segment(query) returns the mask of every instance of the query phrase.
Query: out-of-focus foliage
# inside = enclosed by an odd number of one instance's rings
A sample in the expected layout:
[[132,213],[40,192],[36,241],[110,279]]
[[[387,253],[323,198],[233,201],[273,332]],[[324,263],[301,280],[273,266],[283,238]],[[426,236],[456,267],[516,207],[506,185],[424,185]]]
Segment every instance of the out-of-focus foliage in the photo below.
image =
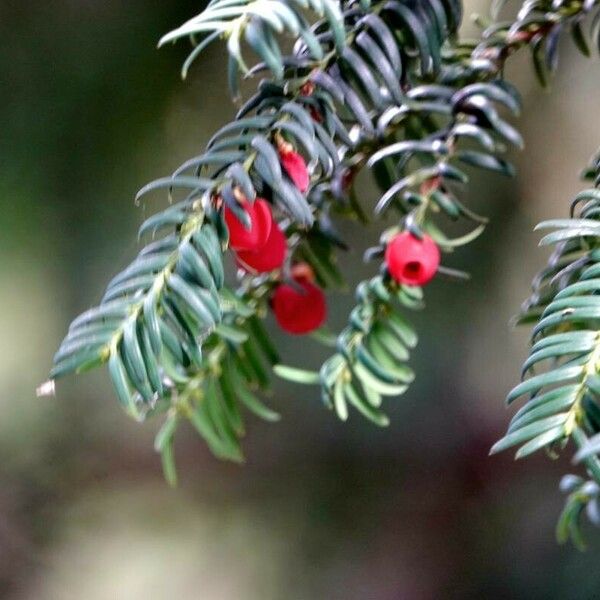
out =
[[554,245],[555,249],[547,265],[534,279],[533,294],[524,304],[520,321],[525,322],[535,319],[530,356],[523,365],[524,381],[509,394],[507,403],[526,396],[528,402],[514,415],[506,435],[493,446],[492,453],[520,444],[515,458],[523,458],[543,448],[550,453],[559,452],[572,438],[579,450],[575,459],[584,460],[591,480],[587,482],[568,474],[560,486],[570,493],[557,530],[558,539],[563,542],[570,536],[579,547],[583,545],[578,519],[585,508],[593,524],[600,525],[597,502],[600,462],[596,456],[600,450],[597,434],[600,430],[600,407],[597,400],[600,389],[600,335],[597,322],[600,317],[599,277],[600,271],[598,240],[600,236],[600,193],[598,189],[600,160],[596,157],[585,173],[597,186],[580,192],[571,204],[570,217],[542,222],[537,229],[551,229],[540,241],[541,246]]

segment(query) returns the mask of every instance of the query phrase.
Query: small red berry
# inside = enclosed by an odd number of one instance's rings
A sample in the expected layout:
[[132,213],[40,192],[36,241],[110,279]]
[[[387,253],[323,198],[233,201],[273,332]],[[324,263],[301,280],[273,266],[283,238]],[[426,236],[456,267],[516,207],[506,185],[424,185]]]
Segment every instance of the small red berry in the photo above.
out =
[[391,275],[398,283],[415,286],[420,286],[429,282],[434,276],[437,271],[440,261],[440,250],[431,237],[424,235],[421,240],[409,232],[405,231],[393,237],[387,246],[385,253],[385,259],[387,267]]
[[310,283],[315,283],[315,277],[314,272],[311,266],[308,263],[302,262],[296,264],[292,266],[291,271],[292,279],[300,281],[306,281]]
[[282,284],[277,287],[272,297],[272,308],[276,319],[281,329],[289,333],[297,335],[309,333],[322,325],[326,318],[327,310],[325,296],[321,289],[303,278],[293,277],[299,289],[288,284]]
[[302,194],[308,190],[310,179],[306,163],[302,155],[292,150],[280,148],[279,156],[281,164],[292,181]]
[[237,262],[245,269],[251,272],[260,273],[269,272],[281,267],[285,260],[287,252],[287,241],[282,231],[277,222],[273,221],[270,232],[265,244],[260,248],[256,250],[240,251],[236,253]]
[[311,81],[306,81],[300,88],[300,93],[305,96],[311,96],[314,92],[315,88],[315,84]]
[[250,220],[250,228],[246,228],[231,209],[226,206],[224,210],[224,216],[229,232],[229,244],[232,249],[238,251],[257,250],[266,244],[271,230],[273,220],[270,205],[265,199],[257,198],[252,204],[248,200],[244,200],[240,203],[242,208],[246,211]]

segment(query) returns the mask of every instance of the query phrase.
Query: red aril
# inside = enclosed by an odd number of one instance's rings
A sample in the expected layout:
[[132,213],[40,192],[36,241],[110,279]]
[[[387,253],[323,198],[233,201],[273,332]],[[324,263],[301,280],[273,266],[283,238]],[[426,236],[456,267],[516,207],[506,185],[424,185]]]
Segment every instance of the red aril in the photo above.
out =
[[269,272],[281,267],[285,260],[287,252],[287,241],[279,225],[274,221],[272,224],[269,235],[264,245],[260,249],[252,251],[239,251],[235,254],[239,265],[248,271],[258,273],[262,273]]
[[243,200],[240,204],[242,208],[248,215],[250,222],[250,228],[247,228],[238,218],[230,208],[226,206],[224,210],[224,216],[229,232],[229,246],[234,250],[257,250],[263,246],[267,241],[272,227],[273,219],[269,203],[265,200],[257,197],[253,204],[247,200]]

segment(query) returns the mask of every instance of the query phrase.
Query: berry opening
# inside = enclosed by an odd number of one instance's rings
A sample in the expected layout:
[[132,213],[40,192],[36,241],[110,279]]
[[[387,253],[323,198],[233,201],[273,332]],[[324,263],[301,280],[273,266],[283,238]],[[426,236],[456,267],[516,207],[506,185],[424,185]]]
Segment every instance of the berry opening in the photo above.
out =
[[406,278],[413,279],[418,277],[422,269],[422,264],[416,261],[412,261],[407,263],[404,269],[404,274]]

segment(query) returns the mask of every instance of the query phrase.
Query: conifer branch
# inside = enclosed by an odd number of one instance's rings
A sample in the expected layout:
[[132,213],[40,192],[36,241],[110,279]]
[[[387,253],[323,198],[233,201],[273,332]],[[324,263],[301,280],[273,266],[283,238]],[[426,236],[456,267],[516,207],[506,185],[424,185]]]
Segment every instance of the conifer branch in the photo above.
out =
[[[375,214],[396,213],[399,221],[382,233],[380,245],[367,254],[380,263],[395,235],[407,233],[449,251],[478,237],[487,222],[462,204],[453,190],[468,181],[464,168],[481,168],[510,175],[513,169],[499,156],[509,145],[522,146],[520,135],[501,114],[519,112],[519,94],[501,76],[506,59],[520,48],[531,47],[538,76],[556,68],[556,38],[568,27],[582,50],[581,20],[599,5],[596,1],[525,2],[516,22],[488,27],[477,45],[456,40],[462,5],[456,0],[389,0],[334,3],[330,0],[291,3],[280,0],[216,0],[199,16],[165,37],[160,43],[204,35],[186,61],[183,73],[212,40],[227,38],[230,88],[237,98],[239,70],[250,78],[266,71],[273,77],[259,82],[257,93],[242,106],[235,120],[221,128],[209,142],[204,153],[187,161],[170,176],[147,185],[138,196],[168,188],[170,205],[144,222],[139,234],[153,237],[130,266],[112,280],[100,305],[75,320],[56,355],[52,378],[107,363],[117,394],[130,414],[140,419],[161,412],[167,417],[156,441],[169,481],[176,479],[171,445],[178,422],[188,419],[218,456],[240,461],[239,437],[243,434],[240,404],[272,421],[276,415],[259,403],[253,391],[268,386],[268,367],[279,362],[260,323],[280,285],[301,286],[293,272],[299,261],[310,264],[312,276],[324,289],[346,285],[335,264],[337,251],[345,246],[334,225],[339,218],[365,219],[364,209],[353,194],[353,181],[361,167],[371,168],[383,192]],[[336,353],[317,374],[277,366],[276,373],[298,381],[322,384],[324,402],[345,418],[348,403],[379,424],[387,422],[380,410],[381,396],[403,392],[413,375],[403,364],[417,339],[399,309],[421,307],[421,289],[398,281],[386,263],[380,273],[357,287],[357,305],[337,340]],[[241,269],[237,281],[225,282],[223,254],[232,244],[227,212],[251,229],[250,209],[254,204],[275,212],[274,228],[283,233],[286,258],[260,274],[233,248]],[[445,235],[440,217],[464,221],[472,228],[455,240]],[[248,67],[241,55],[244,39],[263,62]],[[294,41],[292,53],[285,54],[279,34],[290,34]],[[439,272],[458,275],[443,266]]]
[[569,494],[566,505],[557,527],[559,542],[571,537],[576,545],[583,546],[580,530],[580,516],[584,508],[593,523],[600,525],[597,501],[600,479],[600,463],[596,456],[600,449],[595,436],[600,430],[600,407],[598,400],[600,389],[600,297],[597,293],[600,289],[600,191],[598,187],[599,162],[594,160],[594,177],[597,186],[579,193],[572,204],[570,218],[542,222],[537,229],[552,230],[542,238],[540,244],[556,246],[550,262],[534,280],[534,294],[524,306],[524,322],[535,319],[530,356],[523,366],[523,382],[511,391],[507,399],[509,404],[520,398],[526,398],[526,404],[513,416],[507,434],[491,448],[493,453],[515,446],[521,446],[515,457],[519,459],[543,448],[553,455],[563,449],[570,439],[577,447],[576,461],[583,462],[591,482],[571,475],[564,477],[560,488]]

